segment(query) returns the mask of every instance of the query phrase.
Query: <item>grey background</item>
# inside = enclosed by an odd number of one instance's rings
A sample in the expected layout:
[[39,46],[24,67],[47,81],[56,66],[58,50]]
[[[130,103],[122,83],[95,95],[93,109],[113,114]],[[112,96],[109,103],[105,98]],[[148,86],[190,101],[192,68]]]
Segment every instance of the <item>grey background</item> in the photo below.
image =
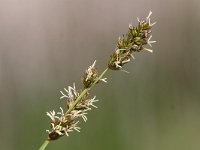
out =
[[0,0],[0,149],[7,150],[38,149],[47,135],[45,130],[49,128],[49,119],[44,113],[53,109],[58,111],[60,106],[65,107],[65,102],[59,100],[60,95],[59,91],[76,81],[77,87],[81,88],[80,79],[85,69],[96,59],[99,73],[106,67],[109,56],[113,51],[118,37],[127,32],[129,23],[137,23],[136,17],[146,17],[151,9],[153,11],[152,20],[157,22],[153,30],[153,40],[158,41],[153,47],[155,53],[142,52],[137,54],[135,60],[125,66],[129,73],[110,71],[107,75],[109,83],[96,86],[92,92],[101,101],[97,104],[99,108],[91,111],[88,116],[88,122],[81,124],[81,133],[74,132],[68,137],[64,137],[50,144],[48,150],[58,149],[107,150],[113,149],[119,150],[200,150],[200,94],[199,90],[200,86],[200,58],[199,44],[200,24],[200,0],[142,0],[138,1],[132,0],[39,0]]

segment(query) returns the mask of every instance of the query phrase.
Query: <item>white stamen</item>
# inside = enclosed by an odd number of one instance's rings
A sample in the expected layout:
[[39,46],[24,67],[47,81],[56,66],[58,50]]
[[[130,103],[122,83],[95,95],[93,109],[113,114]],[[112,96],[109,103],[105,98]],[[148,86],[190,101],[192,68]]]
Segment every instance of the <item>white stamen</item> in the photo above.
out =
[[139,18],[140,17],[137,17],[137,21],[140,22],[141,22]]
[[136,58],[132,55],[134,54],[129,55],[133,58],[131,59],[135,59]]
[[54,109],[51,113],[51,111],[46,113],[47,115],[48,116],[49,116],[52,121],[55,121],[55,113]]
[[153,50],[151,49],[144,48],[144,50],[148,51],[152,53],[153,53]]
[[96,60],[95,60],[91,67],[92,68],[94,68],[96,64]]
[[155,43],[157,41],[150,41],[151,37],[152,38],[152,34],[147,41],[147,44],[151,47],[153,46],[151,44]]
[[127,73],[131,73],[123,69],[121,70],[119,70],[124,72]]
[[102,81],[106,83],[107,83],[106,79],[107,81],[107,78],[101,78],[103,79],[99,79]]
[[152,16],[152,11],[150,11],[146,19],[148,19],[146,20],[150,19],[151,14]]
[[54,131],[60,135],[63,135],[63,133],[58,130]]
[[65,132],[66,136],[70,136],[69,135],[66,129]]
[[131,24],[129,24],[129,29],[133,29],[133,25]]
[[86,114],[88,113],[82,113],[81,116],[83,119],[85,123],[87,120]]

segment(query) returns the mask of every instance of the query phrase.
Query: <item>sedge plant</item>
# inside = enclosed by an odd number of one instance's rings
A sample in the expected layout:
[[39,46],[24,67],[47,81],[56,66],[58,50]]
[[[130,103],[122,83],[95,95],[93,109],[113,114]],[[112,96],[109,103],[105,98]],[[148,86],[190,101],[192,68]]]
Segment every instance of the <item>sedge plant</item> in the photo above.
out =
[[152,37],[151,30],[155,23],[155,22],[152,23],[150,19],[152,12],[150,11],[149,15],[145,19],[141,19],[137,18],[138,23],[135,27],[130,23],[127,34],[123,35],[118,39],[115,51],[110,55],[106,69],[100,74],[98,72],[96,66],[96,61],[90,66],[86,70],[82,78],[83,89],[77,89],[75,83],[71,86],[69,86],[60,91],[61,95],[60,99],[66,100],[66,105],[64,110],[61,106],[59,112],[52,111],[48,112],[47,111],[47,115],[50,119],[50,129],[46,130],[48,134],[47,138],[38,150],[43,150],[47,147],[50,142],[57,140],[65,135],[68,136],[74,131],[80,132],[79,122],[82,120],[85,122],[87,121],[87,113],[93,108],[97,108],[96,103],[98,100],[96,96],[90,97],[90,90],[96,85],[101,82],[107,82],[107,78],[104,77],[108,70],[115,70],[115,71],[119,70],[127,72],[124,68],[125,64],[131,61],[131,59],[135,59],[134,54],[141,51],[147,51],[152,53],[154,51],[145,46],[152,47],[152,44],[156,42],[151,40]]

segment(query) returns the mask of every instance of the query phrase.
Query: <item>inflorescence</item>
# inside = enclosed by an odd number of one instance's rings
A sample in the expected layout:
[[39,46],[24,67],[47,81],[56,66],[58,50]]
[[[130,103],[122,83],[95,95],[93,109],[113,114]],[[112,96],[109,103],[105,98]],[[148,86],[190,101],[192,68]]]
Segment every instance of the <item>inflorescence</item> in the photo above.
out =
[[135,52],[139,52],[142,50],[146,50],[150,52],[153,52],[153,50],[143,47],[146,45],[152,46],[151,44],[157,42],[155,41],[151,41],[152,36],[151,33],[151,29],[154,24],[155,26],[155,22],[153,23],[151,23],[150,17],[152,13],[151,10],[148,16],[147,16],[145,20],[141,20],[138,18],[137,17],[138,23],[138,24],[136,27],[131,24],[129,24],[129,30],[127,34],[122,36],[123,37],[119,37],[116,48],[115,52],[110,56],[110,59],[108,65],[109,69],[114,70],[121,70],[123,65],[129,62],[132,57],[134,60],[134,56],[133,53]]
[[97,108],[97,107],[94,103],[98,101],[95,96],[92,98],[89,97],[89,92],[92,87],[93,86],[101,81],[106,82],[106,78],[102,78],[102,77],[108,69],[113,70],[123,70],[123,65],[130,61],[131,57],[134,59],[133,52],[139,52],[143,50],[146,50],[150,52],[154,51],[143,46],[148,45],[152,48],[151,44],[157,41],[151,41],[152,36],[151,33],[151,29],[155,22],[151,24],[150,17],[152,13],[151,10],[147,18],[144,20],[137,19],[139,24],[135,27],[129,23],[129,29],[127,34],[119,37],[116,48],[115,52],[111,55],[108,64],[108,68],[99,76],[95,64],[96,66],[96,61],[90,66],[88,68],[85,72],[82,79],[83,90],[77,90],[74,82],[73,87],[69,86],[62,91],[60,91],[61,95],[60,99],[66,100],[66,105],[67,111],[65,112],[60,106],[60,111],[56,113],[54,110],[46,113],[51,118],[50,128],[52,129],[46,131],[49,133],[48,140],[55,140],[65,135],[69,136],[69,133],[75,130],[80,132],[79,122],[81,117],[86,123],[87,119],[87,115],[88,111],[92,109],[92,107]]

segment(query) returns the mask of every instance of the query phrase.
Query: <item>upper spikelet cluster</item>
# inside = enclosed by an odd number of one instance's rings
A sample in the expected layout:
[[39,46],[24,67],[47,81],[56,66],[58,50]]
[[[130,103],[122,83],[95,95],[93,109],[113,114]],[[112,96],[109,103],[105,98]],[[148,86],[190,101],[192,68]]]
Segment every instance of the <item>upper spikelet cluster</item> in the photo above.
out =
[[142,50],[146,50],[150,52],[152,52],[154,51],[143,46],[148,45],[151,47],[153,46],[151,44],[157,42],[155,41],[151,41],[152,36],[151,34],[151,30],[152,26],[156,23],[151,23],[150,17],[152,13],[151,10],[148,16],[147,16],[145,20],[141,20],[138,18],[137,17],[138,23],[138,25],[136,26],[131,25],[133,24],[129,24],[129,29],[127,34],[122,36],[123,37],[119,37],[116,48],[115,52],[111,55],[108,64],[109,69],[114,70],[118,70],[122,69],[123,65],[129,62],[132,56],[133,60],[134,58],[134,52],[139,52]]

